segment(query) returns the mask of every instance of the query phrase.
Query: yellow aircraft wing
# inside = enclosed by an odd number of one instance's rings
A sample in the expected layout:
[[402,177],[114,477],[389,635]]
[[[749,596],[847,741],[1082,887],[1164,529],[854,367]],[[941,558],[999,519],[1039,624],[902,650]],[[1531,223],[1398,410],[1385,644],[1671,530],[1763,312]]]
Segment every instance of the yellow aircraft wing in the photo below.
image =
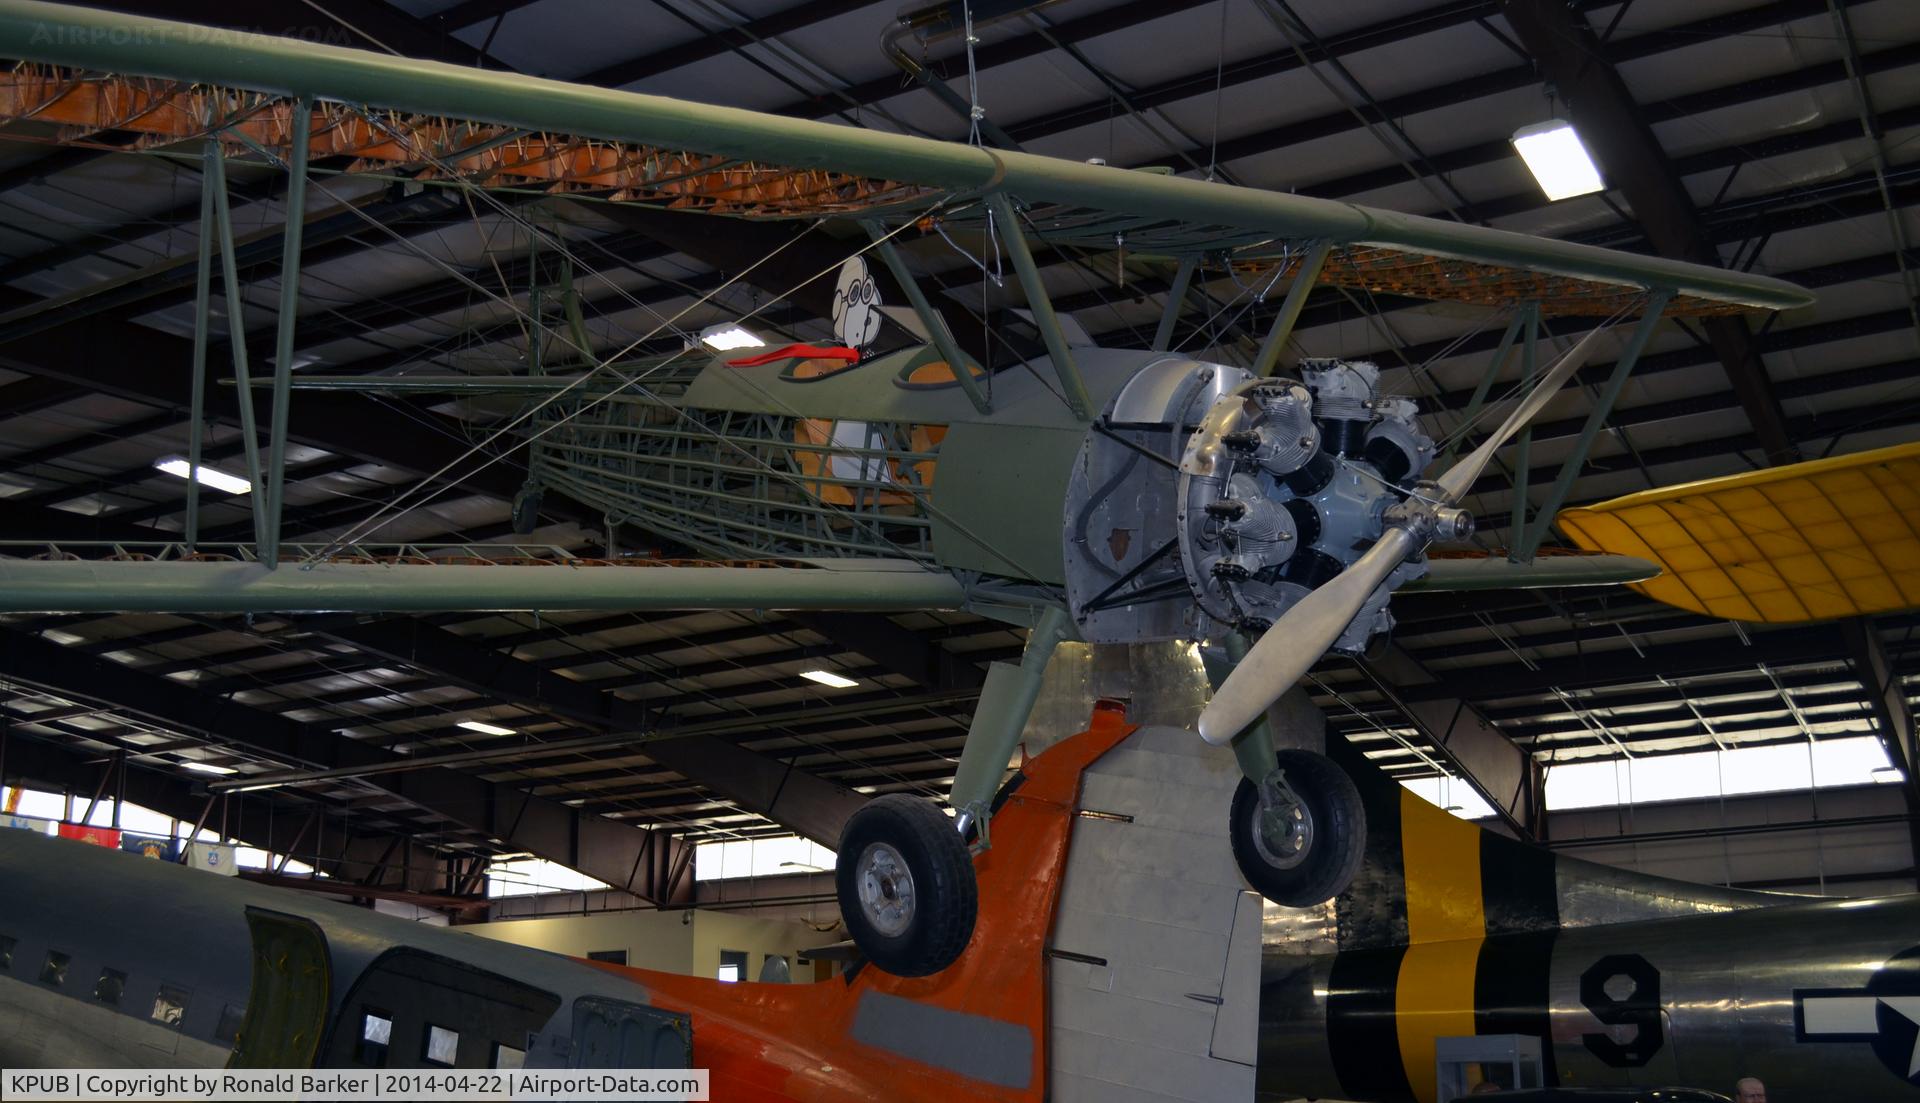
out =
[[1664,567],[1662,575],[1632,586],[1648,596],[1677,607],[1732,620],[1781,623],[1890,612],[1920,605],[1920,441],[1842,457],[1806,462],[1639,493],[1594,506],[1561,511],[1556,523],[1580,548],[1649,559]]

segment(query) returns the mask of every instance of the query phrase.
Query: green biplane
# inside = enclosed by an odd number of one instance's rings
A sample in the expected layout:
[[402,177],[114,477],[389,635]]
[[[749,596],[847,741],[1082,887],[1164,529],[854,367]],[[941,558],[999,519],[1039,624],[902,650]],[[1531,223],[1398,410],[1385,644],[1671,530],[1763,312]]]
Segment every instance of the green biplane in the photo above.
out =
[[[617,609],[968,609],[1032,627],[1023,660],[990,669],[949,797],[957,831],[933,804],[901,796],[876,799],[847,823],[837,871],[843,915],[868,959],[894,974],[925,975],[948,966],[966,945],[976,911],[969,845],[986,846],[986,818],[1057,643],[1197,642],[1220,684],[1198,723],[1200,738],[1233,748],[1244,774],[1231,828],[1243,874],[1270,899],[1294,906],[1326,901],[1354,877],[1365,833],[1352,781],[1319,754],[1276,744],[1265,713],[1329,649],[1356,651],[1392,624],[1388,598],[1399,589],[1587,585],[1640,581],[1653,568],[1625,557],[1441,558],[1426,551],[1472,535],[1463,501],[1488,465],[1624,321],[1616,361],[1583,440],[1540,515],[1556,510],[1609,406],[1660,317],[1800,308],[1812,296],[1779,280],[1341,203],[342,49],[22,0],[0,0],[0,55],[21,61],[0,85],[0,116],[142,134],[151,145],[268,156],[291,169],[291,208],[300,209],[308,158],[352,156],[357,169],[470,188],[590,189],[653,215],[850,226],[842,263],[805,273],[791,290],[832,288],[838,345],[594,358],[575,318],[549,335],[558,355],[544,369],[503,376],[295,377],[289,362],[298,279],[283,280],[280,351],[272,378],[237,382],[272,389],[273,411],[256,545],[239,557],[207,557],[188,539],[152,554],[0,559],[0,611],[373,611]],[[532,477],[519,511],[531,515],[542,492],[558,491],[693,550],[705,563],[637,569],[616,563],[521,569],[377,555],[350,541],[312,550],[279,545],[277,495],[287,407],[297,389],[449,392],[509,406],[505,438],[525,451]],[[1326,358],[1281,371],[1281,356],[1309,289],[1322,283],[1510,312],[1513,321],[1464,421],[1471,427],[1529,317],[1586,316],[1597,322],[1470,452],[1438,473],[1434,418],[1381,389],[1374,365]],[[1054,314],[1031,251],[1039,243],[1159,258],[1178,272],[1167,315],[1146,349],[1087,347]],[[972,242],[1023,291],[1026,317],[974,348],[919,286],[898,245],[903,236],[935,228]],[[1196,272],[1225,270],[1285,294],[1250,365],[1207,363],[1169,348],[1182,293]],[[299,219],[289,219],[289,256],[297,261]]]

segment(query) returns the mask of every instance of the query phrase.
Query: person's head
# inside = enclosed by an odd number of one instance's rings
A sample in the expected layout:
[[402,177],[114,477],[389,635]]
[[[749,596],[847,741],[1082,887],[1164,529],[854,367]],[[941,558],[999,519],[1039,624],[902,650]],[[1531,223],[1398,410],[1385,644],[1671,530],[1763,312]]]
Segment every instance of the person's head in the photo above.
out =
[[1764,1084],[1758,1079],[1749,1077],[1739,1080],[1735,1086],[1735,1103],[1766,1103],[1766,1090]]

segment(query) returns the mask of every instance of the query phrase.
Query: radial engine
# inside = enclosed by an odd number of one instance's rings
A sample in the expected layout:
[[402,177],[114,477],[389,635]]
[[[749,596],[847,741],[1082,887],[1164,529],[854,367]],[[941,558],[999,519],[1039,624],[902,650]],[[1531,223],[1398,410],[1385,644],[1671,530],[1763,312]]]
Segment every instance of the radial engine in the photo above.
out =
[[[1420,429],[1412,400],[1381,394],[1375,364],[1328,359],[1303,360],[1296,378],[1257,378],[1238,368],[1170,358],[1147,367],[1118,394],[1103,425],[1089,435],[1069,485],[1065,511],[1065,561],[1070,604],[1085,638],[1093,642],[1142,642],[1167,639],[1216,639],[1233,629],[1257,636],[1308,593],[1335,577],[1380,536],[1388,509],[1423,490],[1421,476],[1434,456],[1434,444]],[[1386,601],[1396,587],[1425,573],[1423,556],[1400,566],[1366,603],[1335,646],[1352,652],[1392,625]],[[1470,515],[1449,510],[1440,540],[1462,540],[1473,531]]]

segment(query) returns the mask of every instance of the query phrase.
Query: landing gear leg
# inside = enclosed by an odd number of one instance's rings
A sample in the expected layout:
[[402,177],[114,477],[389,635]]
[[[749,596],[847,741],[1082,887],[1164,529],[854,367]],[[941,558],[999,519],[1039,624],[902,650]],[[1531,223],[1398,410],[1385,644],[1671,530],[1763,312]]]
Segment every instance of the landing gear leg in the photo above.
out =
[[[1263,715],[1235,738],[1232,745],[1243,776],[1232,802],[1229,828],[1233,854],[1245,880],[1266,898],[1285,907],[1316,906],[1345,890],[1358,872],[1365,854],[1366,820],[1358,790],[1347,773],[1324,755],[1297,747],[1278,751],[1271,716]],[[1248,651],[1248,641],[1237,633],[1227,636],[1225,657],[1203,652],[1210,676],[1217,686]]]
[[843,832],[836,862],[836,891],[842,915],[857,946],[874,965],[897,976],[921,976],[940,971],[956,960],[970,939],[977,914],[977,893],[967,836],[973,832],[984,847],[992,801],[1040,691],[1044,671],[1057,644],[1072,635],[1072,623],[1063,610],[1050,606],[1036,620],[1020,664],[995,663],[990,668],[964,745],[949,800],[957,815],[949,820],[934,804],[899,794],[878,798],[852,817]]
[[850,818],[841,836],[836,868],[836,888],[843,920],[857,945],[874,966],[898,976],[925,976],[942,970],[959,956],[970,938],[977,911],[977,891],[969,852],[948,818],[931,802],[905,794],[891,794],[875,799]]
[[[1272,770],[1277,746],[1272,723],[1268,715],[1262,714],[1260,718],[1235,737],[1231,744],[1244,777],[1258,783]],[[1238,631],[1226,635],[1222,649],[1207,646],[1201,650],[1202,662],[1211,683],[1216,689],[1251,648],[1249,640]]]
[[1365,816],[1358,790],[1344,770],[1324,756],[1309,751],[1291,750],[1278,752],[1273,769],[1257,784],[1242,778],[1230,810],[1230,837],[1235,860],[1247,882],[1267,899],[1284,906],[1305,907],[1321,904],[1345,890],[1359,871],[1365,848]]

